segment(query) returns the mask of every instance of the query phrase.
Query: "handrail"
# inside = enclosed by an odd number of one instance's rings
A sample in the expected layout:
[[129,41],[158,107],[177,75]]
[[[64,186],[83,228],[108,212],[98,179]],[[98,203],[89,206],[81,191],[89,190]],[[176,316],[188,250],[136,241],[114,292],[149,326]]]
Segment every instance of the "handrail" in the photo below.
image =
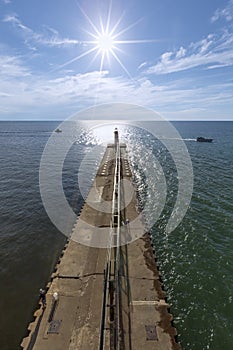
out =
[[[109,243],[107,248],[106,261],[106,267],[104,273],[104,279],[102,309],[101,315],[100,330],[99,346],[99,350],[103,350],[105,342],[106,318],[106,313],[108,297],[110,280],[111,270],[112,248],[114,247],[114,277],[116,289],[115,296],[115,300],[116,308],[115,306],[114,333],[115,331],[114,338],[114,349],[119,349],[120,339],[120,335],[119,298],[119,257],[120,235],[120,206],[121,202],[120,193],[120,182],[121,176],[120,155],[120,151],[119,140],[116,145],[115,165],[114,174],[113,192],[112,201],[112,212],[110,226],[109,239]],[[113,235],[115,232],[115,215],[117,215],[117,242],[113,241]]]
[[121,338],[120,315],[120,282],[119,278],[120,260],[120,237],[121,217],[120,213],[121,199],[121,177],[120,156],[120,152],[118,152],[116,162],[117,160],[117,173],[118,171],[117,177],[118,175],[117,190],[118,194],[117,199],[117,215],[118,213],[117,222],[117,242],[116,246],[115,263],[115,275],[116,291],[115,296],[116,306],[115,311],[116,309],[115,320],[115,333],[116,345],[116,349],[120,349]]

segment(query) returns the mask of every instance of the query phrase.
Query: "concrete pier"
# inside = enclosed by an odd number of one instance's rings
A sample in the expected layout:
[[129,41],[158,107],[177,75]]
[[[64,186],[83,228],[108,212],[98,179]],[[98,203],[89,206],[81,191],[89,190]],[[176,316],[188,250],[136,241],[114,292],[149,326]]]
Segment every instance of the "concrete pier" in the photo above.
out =
[[[26,350],[72,350],[81,349],[85,350],[120,349],[134,350],[143,349],[174,350],[182,349],[176,341],[176,331],[172,325],[172,320],[162,287],[159,273],[156,266],[154,253],[149,233],[142,234],[145,229],[142,222],[133,220],[138,216],[136,190],[131,193],[132,197],[126,207],[122,207],[126,194],[124,179],[132,182],[132,175],[125,144],[119,144],[115,132],[115,144],[108,145],[85,204],[75,225],[70,239],[63,252],[47,291],[47,305],[45,309],[41,308],[34,313],[35,321],[29,325],[29,336],[23,339],[21,347]],[[109,234],[111,244],[104,248],[95,247],[96,229],[104,226]],[[102,210],[105,202],[112,204],[112,211]],[[128,244],[122,244],[126,241],[130,241],[130,237],[141,237]],[[80,237],[82,242],[86,239],[86,246],[77,242]],[[53,299],[55,291],[58,295],[58,300]],[[94,207],[89,204],[94,203]]]

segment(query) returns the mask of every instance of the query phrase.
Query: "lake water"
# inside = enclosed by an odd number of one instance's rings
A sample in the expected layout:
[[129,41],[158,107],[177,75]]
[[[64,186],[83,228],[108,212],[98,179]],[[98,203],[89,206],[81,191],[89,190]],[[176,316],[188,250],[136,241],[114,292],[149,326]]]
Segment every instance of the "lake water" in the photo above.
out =
[[[183,350],[231,350],[233,342],[233,216],[233,122],[174,122],[173,124],[179,132],[187,147],[192,161],[194,176],[194,187],[191,203],[185,217],[178,227],[170,234],[165,233],[165,227],[175,201],[178,184],[174,162],[161,142],[149,137],[146,131],[132,126],[120,127],[122,138],[127,140],[129,147],[129,156],[133,165],[136,183],[139,189],[140,202],[142,207],[149,201],[153,193],[149,193],[143,170],[151,166],[144,155],[145,146],[154,154],[162,166],[166,179],[168,192],[165,207],[160,217],[151,230],[156,250],[158,266],[161,272],[168,300]],[[0,308],[1,312],[0,323],[0,350],[17,350],[22,339],[27,333],[27,324],[33,320],[32,315],[37,306],[39,288],[46,286],[66,239],[50,221],[41,201],[39,183],[39,169],[41,156],[46,143],[53,130],[58,126],[58,122],[0,122],[0,162],[1,166],[0,185]],[[63,166],[63,187],[68,201],[77,214],[84,203],[78,187],[77,175],[82,161],[98,142],[93,136],[87,134],[82,141],[75,143],[68,154]],[[98,160],[94,155],[88,157],[86,185],[87,189],[94,177],[98,164]],[[194,140],[198,136],[208,136],[214,139],[214,143],[199,143]],[[156,127],[156,122],[148,122],[143,125],[152,132]],[[147,216],[148,221],[153,210]],[[153,177],[146,180],[153,182]]]

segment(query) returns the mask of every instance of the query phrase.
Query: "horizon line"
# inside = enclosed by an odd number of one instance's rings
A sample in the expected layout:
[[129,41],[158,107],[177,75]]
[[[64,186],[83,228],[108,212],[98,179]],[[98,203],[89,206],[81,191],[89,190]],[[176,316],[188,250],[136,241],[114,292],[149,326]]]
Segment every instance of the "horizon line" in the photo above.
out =
[[[233,122],[233,119],[165,119],[165,121],[174,122],[172,121],[187,122],[195,122],[195,121],[199,122],[203,121],[204,122],[222,122],[226,121]],[[66,119],[57,120],[51,119],[47,120],[39,119],[32,119],[34,120],[28,119],[9,119],[11,120],[0,119],[0,122],[59,122],[70,121]],[[160,121],[161,123],[161,120],[127,120],[127,119],[124,121],[132,121],[151,122],[156,122]],[[79,119],[81,120],[76,120],[79,121],[93,121],[93,119]],[[104,121],[108,121],[109,120],[103,119]],[[113,120],[116,121],[118,120]]]

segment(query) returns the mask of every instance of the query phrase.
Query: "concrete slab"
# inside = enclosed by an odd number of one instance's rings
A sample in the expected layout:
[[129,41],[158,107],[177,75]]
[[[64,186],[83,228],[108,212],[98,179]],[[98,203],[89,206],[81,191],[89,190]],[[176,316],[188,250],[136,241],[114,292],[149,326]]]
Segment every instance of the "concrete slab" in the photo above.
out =
[[[35,315],[35,322],[30,325],[31,332],[21,345],[25,350],[74,350],[78,349],[89,350],[99,349],[100,329],[103,303],[104,273],[106,266],[107,249],[103,248],[90,247],[79,243],[80,238],[90,245],[95,240],[98,233],[98,227],[105,227],[108,235],[110,229],[111,211],[107,212],[102,207],[107,202],[111,205],[113,193],[114,159],[114,148],[111,144],[107,149],[82,211],[74,227],[70,240],[56,269],[47,292],[47,306],[45,310],[40,309]],[[132,175],[127,156],[125,145],[122,145],[121,150],[123,178],[129,180],[133,189],[130,201],[121,211],[121,219],[124,224],[120,229],[122,242],[132,240],[130,244],[121,246],[119,250],[119,274],[114,283],[114,294],[118,290],[119,300],[120,349],[130,350],[139,349],[177,350],[182,348],[175,341],[176,332],[171,323],[171,319],[160,279],[159,273],[156,267],[154,254],[149,235],[145,233],[145,228],[137,209],[137,198],[135,189],[132,183]],[[114,325],[111,321],[110,309],[115,310],[108,299],[104,349],[115,349],[113,339]],[[58,302],[54,303],[53,293],[58,292]],[[122,188],[122,193],[126,193],[125,184]],[[49,332],[54,327],[57,333]],[[128,219],[130,224],[125,224]],[[110,280],[115,276],[110,275]],[[140,237],[136,241],[134,237]],[[115,285],[118,280],[118,288]]]

